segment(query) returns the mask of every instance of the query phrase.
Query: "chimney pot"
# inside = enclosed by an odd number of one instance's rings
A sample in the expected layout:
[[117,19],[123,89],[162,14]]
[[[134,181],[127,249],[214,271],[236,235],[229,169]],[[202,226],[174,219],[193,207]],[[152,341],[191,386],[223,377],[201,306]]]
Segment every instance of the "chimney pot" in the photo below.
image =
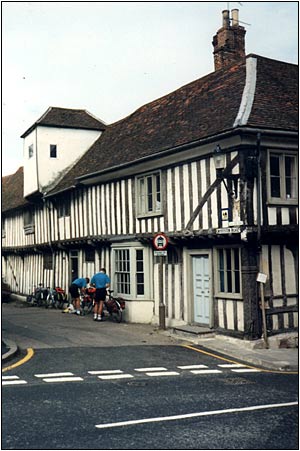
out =
[[223,19],[223,27],[225,28],[229,28],[230,25],[229,10],[224,10],[222,11]]
[[237,9],[233,9],[231,10],[232,18],[232,26],[239,26],[239,10]]

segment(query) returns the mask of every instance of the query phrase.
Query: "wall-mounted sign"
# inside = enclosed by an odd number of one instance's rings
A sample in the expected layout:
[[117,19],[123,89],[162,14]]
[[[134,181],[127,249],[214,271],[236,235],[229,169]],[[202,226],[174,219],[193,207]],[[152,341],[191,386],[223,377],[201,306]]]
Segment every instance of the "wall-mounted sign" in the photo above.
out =
[[226,228],[218,228],[216,231],[217,234],[226,234],[239,233],[241,232],[240,227],[230,227]]
[[229,219],[229,209],[227,208],[223,208],[221,211],[222,222],[223,221],[228,221]]
[[168,244],[168,240],[167,236],[163,233],[159,233],[154,236],[153,241],[154,248],[157,250],[164,250],[167,248]]
[[167,250],[155,250],[154,252],[154,256],[165,257],[167,256]]
[[265,284],[267,279],[267,275],[263,273],[258,273],[256,281],[261,283]]

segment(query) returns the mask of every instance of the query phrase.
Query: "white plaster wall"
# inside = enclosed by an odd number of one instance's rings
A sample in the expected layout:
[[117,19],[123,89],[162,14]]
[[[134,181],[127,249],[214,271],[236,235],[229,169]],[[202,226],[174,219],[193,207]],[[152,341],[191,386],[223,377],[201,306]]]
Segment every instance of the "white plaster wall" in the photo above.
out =
[[[72,129],[38,126],[35,130],[24,139],[24,194],[25,196],[39,189],[42,192],[46,192],[60,180],[65,170],[73,165],[89,148],[101,134],[101,131]],[[57,145],[57,158],[50,158],[50,144]],[[28,146],[33,143],[34,145],[34,154],[32,158],[28,159]],[[38,183],[35,175],[38,171]]]
[[[23,156],[24,178],[24,196],[25,196],[38,190],[37,170],[36,161],[36,129],[29,134],[29,135],[24,138],[23,145]],[[30,159],[28,156],[28,149],[30,145],[33,145],[33,155]]]

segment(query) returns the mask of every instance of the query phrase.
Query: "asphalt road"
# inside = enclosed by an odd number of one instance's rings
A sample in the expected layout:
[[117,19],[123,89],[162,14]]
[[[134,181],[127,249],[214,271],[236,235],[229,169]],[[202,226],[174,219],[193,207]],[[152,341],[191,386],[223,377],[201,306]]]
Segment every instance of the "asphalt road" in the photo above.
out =
[[[66,335],[63,334],[60,312],[52,312],[47,315],[36,310],[29,316],[27,310],[11,306],[4,311],[3,324],[11,338],[14,333],[18,343],[36,343],[33,356],[22,363],[21,358],[25,356],[25,351],[12,362],[6,363],[12,367],[2,373],[2,449],[298,449],[298,405],[296,405],[298,389],[298,375],[277,373],[251,370],[237,361],[234,366],[215,356],[206,354],[182,346],[182,342],[170,340],[157,334],[148,327],[139,329],[125,324],[118,329],[112,324],[79,323],[90,319],[70,317],[63,319]],[[86,328],[88,345],[69,346],[72,333],[82,334]],[[103,328],[90,346],[89,330],[99,326]],[[119,330],[123,341],[118,344],[114,341]],[[57,346],[57,324],[60,328],[60,347]],[[108,346],[110,334],[112,344]]]

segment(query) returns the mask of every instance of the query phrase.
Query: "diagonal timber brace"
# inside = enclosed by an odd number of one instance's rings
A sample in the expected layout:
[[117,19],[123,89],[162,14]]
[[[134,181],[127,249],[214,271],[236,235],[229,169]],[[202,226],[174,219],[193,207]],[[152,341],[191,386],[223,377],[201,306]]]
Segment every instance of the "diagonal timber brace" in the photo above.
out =
[[[206,202],[216,188],[221,184],[222,180],[222,178],[217,178],[213,183],[207,190],[203,197],[202,197],[200,202],[196,208],[193,212],[185,228],[184,232],[188,232],[190,231],[195,220],[198,215]],[[230,175],[230,174],[232,170],[236,165],[239,161],[239,155],[236,155],[222,172],[222,177],[225,178]]]

